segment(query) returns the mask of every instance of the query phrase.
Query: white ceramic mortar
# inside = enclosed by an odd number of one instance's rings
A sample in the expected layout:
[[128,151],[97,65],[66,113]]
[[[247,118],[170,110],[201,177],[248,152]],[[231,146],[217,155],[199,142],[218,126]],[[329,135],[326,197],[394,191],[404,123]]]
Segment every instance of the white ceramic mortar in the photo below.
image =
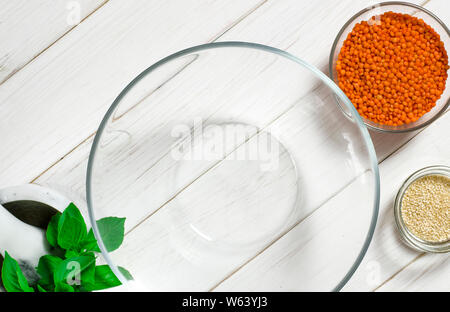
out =
[[23,185],[10,187],[0,189],[0,253],[3,257],[6,251],[15,259],[25,262],[31,266],[36,267],[40,257],[48,252],[49,247],[45,235],[45,231],[39,228],[27,224],[18,219],[3,207],[2,204],[22,200],[29,200],[43,203],[52,207],[61,212],[67,207],[70,201],[58,192],[35,184],[27,184]]

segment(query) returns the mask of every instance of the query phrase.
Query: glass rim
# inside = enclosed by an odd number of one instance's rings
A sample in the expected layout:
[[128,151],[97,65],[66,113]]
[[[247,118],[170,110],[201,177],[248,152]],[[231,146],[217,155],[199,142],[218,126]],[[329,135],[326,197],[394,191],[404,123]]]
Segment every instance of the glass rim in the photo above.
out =
[[[363,14],[372,10],[378,7],[393,5],[402,5],[410,7],[426,13],[431,17],[439,24],[440,24],[450,38],[450,31],[446,24],[442,21],[433,13],[427,9],[417,4],[400,1],[388,1],[371,5],[355,13],[341,28],[336,36],[331,49],[329,59],[329,73],[331,80],[336,81],[333,72],[333,57],[336,51],[339,39],[341,38],[346,28],[357,18]],[[423,123],[413,127],[405,129],[397,129],[381,128],[371,124],[362,119],[364,123],[369,129],[386,133],[403,133],[417,130],[429,125],[443,115],[450,105],[450,97],[439,111],[431,118],[427,121]],[[338,102],[338,105],[346,116],[350,117],[342,108]]]
[[412,233],[405,224],[401,214],[401,202],[406,191],[413,182],[421,178],[426,176],[441,175],[450,178],[450,167],[445,165],[431,165],[417,170],[407,177],[399,189],[395,198],[394,205],[394,217],[397,228],[403,241],[409,246],[419,251],[431,253],[445,253],[450,251],[450,240],[439,242],[432,242],[421,239]]
[[201,51],[220,48],[248,48],[263,51],[281,56],[302,66],[311,72],[331,89],[334,93],[340,97],[348,108],[352,113],[355,122],[359,129],[368,153],[373,174],[374,192],[372,215],[368,231],[363,244],[353,264],[338,284],[331,291],[340,291],[352,276],[362,261],[367,251],[374,234],[379,212],[380,194],[380,182],[378,162],[374,146],[366,126],[356,109],[346,95],[335,83],[335,82],[316,67],[285,51],[277,48],[261,44],[241,41],[226,41],[222,42],[215,42],[203,44],[181,50],[161,59],[149,67],[144,70],[131,81],[119,94],[115,99],[107,111],[102,120],[95,135],[90,151],[87,168],[86,183],[86,197],[89,217],[93,231],[98,243],[102,255],[114,273],[122,283],[124,285],[130,283],[120,271],[117,266],[111,258],[104,244],[99,232],[96,222],[92,196],[92,178],[96,152],[103,132],[109,120],[118,106],[122,99],[128,92],[134,86],[147,75],[167,63],[180,57]]

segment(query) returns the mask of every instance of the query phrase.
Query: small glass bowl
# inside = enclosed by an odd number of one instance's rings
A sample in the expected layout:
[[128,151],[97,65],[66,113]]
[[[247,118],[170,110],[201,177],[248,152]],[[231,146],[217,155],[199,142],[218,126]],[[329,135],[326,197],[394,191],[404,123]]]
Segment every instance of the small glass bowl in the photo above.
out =
[[[331,79],[338,85],[338,81],[336,69],[336,63],[341,49],[346,38],[356,24],[362,21],[368,21],[372,16],[376,16],[391,11],[397,13],[408,14],[423,19],[425,23],[429,25],[439,34],[442,41],[447,52],[450,53],[450,31],[445,24],[436,16],[431,12],[420,6],[409,3],[396,1],[386,2],[373,5],[358,12],[347,21],[339,32],[333,44],[330,55],[329,62],[329,71]],[[398,126],[383,125],[361,117],[369,129],[376,130],[382,132],[398,133],[412,131],[422,128],[430,124],[440,116],[450,106],[450,89],[447,81],[447,86],[433,109],[414,122]],[[336,100],[346,116],[350,118],[351,114],[347,109],[336,96]]]
[[423,168],[415,172],[410,176],[408,177],[399,190],[394,203],[394,214],[397,227],[404,242],[411,247],[419,251],[435,253],[445,253],[450,251],[450,240],[443,242],[431,242],[423,240],[414,235],[407,227],[403,220],[401,213],[401,203],[405,192],[414,181],[425,176],[437,175],[450,177],[450,167],[441,165],[436,165]]

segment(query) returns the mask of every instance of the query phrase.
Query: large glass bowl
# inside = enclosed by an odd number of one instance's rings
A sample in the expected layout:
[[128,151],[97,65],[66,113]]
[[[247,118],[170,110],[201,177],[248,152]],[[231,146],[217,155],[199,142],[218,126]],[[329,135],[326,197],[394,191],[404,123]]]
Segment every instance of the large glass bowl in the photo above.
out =
[[[118,96],[106,114],[95,137],[89,160],[87,176],[87,198],[91,221],[105,259],[127,288],[134,290],[169,291],[339,290],[356,270],[369,245],[377,219],[379,202],[379,179],[376,155],[367,130],[352,104],[334,82],[316,68],[286,52],[263,45],[241,42],[222,42],[197,46],[178,52],[159,61],[142,72]],[[109,254],[102,243],[109,233],[100,233],[94,221],[107,216],[126,217],[126,233],[123,247]],[[347,107],[353,119],[346,118],[335,102],[334,95]],[[134,278],[133,282],[127,281],[117,266],[128,268]]]
[[[450,53],[450,31],[447,27],[438,17],[428,10],[418,5],[411,3],[396,1],[384,2],[370,6],[360,11],[353,16],[346,22],[338,33],[332,47],[329,59],[329,72],[332,80],[338,84],[336,65],[337,59],[343,44],[348,35],[356,24],[362,21],[367,21],[374,16],[378,16],[390,11],[397,13],[408,14],[421,19],[435,30],[444,44],[447,53]],[[450,87],[447,79],[446,88],[434,107],[430,111],[414,122],[398,126],[383,125],[366,119],[364,121],[368,128],[376,131],[398,133],[417,130],[430,124],[445,112],[450,104]],[[340,105],[343,111],[350,117],[350,114],[345,105]],[[340,103],[339,98],[336,102]]]

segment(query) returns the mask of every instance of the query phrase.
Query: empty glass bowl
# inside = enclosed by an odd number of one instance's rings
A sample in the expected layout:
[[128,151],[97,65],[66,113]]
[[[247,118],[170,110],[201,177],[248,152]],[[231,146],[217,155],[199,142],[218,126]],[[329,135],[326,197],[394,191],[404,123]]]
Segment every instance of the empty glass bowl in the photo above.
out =
[[[330,55],[329,62],[329,72],[332,80],[338,85],[336,69],[336,63],[343,44],[348,35],[356,24],[362,21],[368,21],[371,17],[380,15],[390,11],[397,13],[408,14],[424,20],[424,22],[431,26],[440,37],[448,54],[450,51],[450,31],[442,21],[432,13],[421,6],[410,3],[394,1],[380,3],[366,8],[357,13],[347,21],[339,32],[333,44]],[[364,118],[364,123],[371,129],[383,132],[404,132],[416,130],[430,124],[446,111],[450,104],[450,89],[447,81],[447,85],[443,93],[433,109],[414,122],[398,126],[392,126],[379,124]],[[350,113],[345,106],[341,102],[337,97],[337,101],[344,112],[350,117]]]
[[[192,47],[162,59],[141,73],[122,91],[106,114],[95,137],[89,160],[87,178],[87,197],[91,221],[108,216],[126,217],[126,233],[123,247],[111,253],[106,252],[102,240],[109,233],[99,233],[94,221],[93,227],[106,260],[123,283],[132,290],[167,291],[339,290],[357,268],[371,240],[378,214],[379,196],[379,179],[376,155],[366,128],[353,106],[340,89],[325,75],[314,67],[286,52],[263,45],[241,42],[221,42]],[[353,118],[344,117],[333,96],[337,96]],[[126,281],[117,266],[127,268],[134,277],[134,281]]]

